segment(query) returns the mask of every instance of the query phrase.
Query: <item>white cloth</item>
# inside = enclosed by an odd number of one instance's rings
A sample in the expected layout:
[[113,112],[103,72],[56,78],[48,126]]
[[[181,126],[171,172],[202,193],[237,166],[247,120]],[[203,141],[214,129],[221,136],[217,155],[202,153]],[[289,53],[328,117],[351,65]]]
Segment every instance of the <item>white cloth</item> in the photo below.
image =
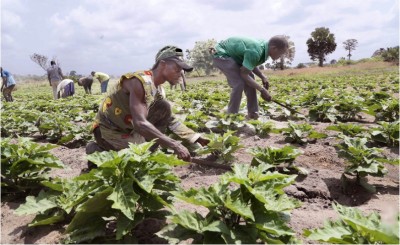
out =
[[63,91],[67,84],[68,85],[69,83],[73,83],[73,80],[69,79],[65,79],[63,80],[58,84],[56,93],[59,94],[57,93],[62,92],[60,93],[61,95]]

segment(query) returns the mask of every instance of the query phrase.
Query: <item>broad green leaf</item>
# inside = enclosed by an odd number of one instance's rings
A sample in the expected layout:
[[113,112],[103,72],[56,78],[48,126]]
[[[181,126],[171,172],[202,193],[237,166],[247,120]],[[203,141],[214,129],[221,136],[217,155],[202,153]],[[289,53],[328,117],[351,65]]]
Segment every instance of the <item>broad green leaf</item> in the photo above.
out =
[[243,198],[236,198],[236,200],[233,200],[230,195],[227,195],[226,200],[223,200],[224,203],[226,207],[243,217],[245,217],[254,221],[254,216],[249,204],[244,202],[245,201],[241,199]]
[[202,232],[204,227],[203,223],[204,219],[200,214],[196,212],[194,213],[190,213],[189,211],[185,210],[181,210],[171,217],[171,221],[176,224],[178,224],[184,227],[184,228],[198,232]]
[[151,155],[148,159],[149,161],[153,161],[162,164],[167,164],[171,166],[177,166],[186,165],[190,163],[188,162],[186,162],[177,158],[175,155],[167,155],[164,153],[158,152],[156,153]]
[[343,222],[340,222],[326,221],[323,228],[311,230],[305,230],[304,232],[304,236],[311,240],[318,241],[323,241],[328,243],[339,244],[350,244],[355,243],[354,239],[352,237],[353,232],[350,227],[346,226]]
[[59,210],[55,212],[56,213],[50,212],[50,214],[40,214],[36,215],[36,216],[28,226],[31,227],[43,225],[49,225],[54,224],[58,222],[62,221],[65,219],[64,214],[62,211]]
[[373,212],[372,214],[366,216],[359,210],[355,208],[347,207],[337,204],[333,207],[340,215],[341,219],[352,227],[356,231],[360,232],[361,234],[365,234],[370,242],[384,243],[391,244],[399,244],[399,238],[398,231],[394,233],[390,231],[385,227],[382,224],[380,217],[377,213]]
[[109,200],[113,201],[113,203],[112,208],[120,210],[126,217],[132,220],[134,220],[134,215],[136,210],[136,204],[140,196],[135,193],[133,189],[133,180],[131,179],[126,179],[121,182],[118,182],[112,192],[107,198],[107,200]]
[[94,196],[78,207],[75,215],[68,226],[66,230],[67,232],[71,232],[75,230],[78,230],[84,227],[94,225],[90,223],[90,219],[97,220],[103,220],[99,217],[106,216],[111,210],[112,201],[106,199],[112,193],[113,189],[112,187],[109,187],[104,190],[100,192],[97,192]]
[[47,210],[57,207],[57,203],[53,200],[49,199],[50,195],[43,191],[41,191],[37,197],[31,196],[26,197],[26,202],[18,207],[15,212],[18,215],[26,215],[45,212]]

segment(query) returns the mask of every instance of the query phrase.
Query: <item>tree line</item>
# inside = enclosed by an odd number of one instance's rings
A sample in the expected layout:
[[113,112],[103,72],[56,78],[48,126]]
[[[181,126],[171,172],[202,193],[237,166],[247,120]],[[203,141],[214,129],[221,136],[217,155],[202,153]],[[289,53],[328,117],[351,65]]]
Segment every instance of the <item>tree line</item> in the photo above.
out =
[[[307,51],[312,61],[318,61],[318,64],[321,68],[326,60],[327,55],[332,53],[336,50],[337,46],[334,34],[330,32],[329,28],[322,27],[318,27],[311,33],[311,37],[306,41]],[[213,55],[210,49],[216,45],[217,41],[214,39],[210,39],[205,41],[197,41],[192,49],[186,49],[186,58],[194,68],[198,76],[205,75],[210,75],[215,69],[212,64]],[[289,36],[284,36],[286,37],[291,48],[277,60],[265,64],[266,68],[280,69],[282,70],[292,64],[295,56],[295,45],[293,41],[291,41]],[[391,62],[399,64],[399,46],[396,47],[380,48],[373,53],[372,57],[381,57],[385,61]],[[348,53],[347,55],[349,62],[353,52],[358,46],[358,40],[354,39],[348,39],[342,43],[344,48]],[[29,57],[46,71],[48,59],[46,56],[35,53]],[[76,74],[70,74],[71,77],[76,77]],[[301,62],[298,67],[301,68]]]

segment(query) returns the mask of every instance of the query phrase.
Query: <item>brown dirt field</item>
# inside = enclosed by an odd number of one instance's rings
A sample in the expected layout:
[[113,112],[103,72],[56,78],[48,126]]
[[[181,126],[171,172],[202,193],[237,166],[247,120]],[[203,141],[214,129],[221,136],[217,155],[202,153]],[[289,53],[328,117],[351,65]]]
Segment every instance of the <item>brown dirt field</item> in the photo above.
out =
[[[303,154],[296,158],[295,164],[307,169],[309,173],[307,177],[298,177],[294,185],[286,188],[286,193],[302,201],[303,205],[297,209],[293,210],[289,225],[301,239],[303,230],[307,228],[315,228],[323,225],[324,220],[338,217],[332,207],[332,203],[336,202],[348,206],[357,207],[366,212],[376,211],[380,213],[384,221],[389,222],[393,221],[399,209],[399,166],[386,165],[390,173],[384,178],[368,177],[368,182],[375,185],[377,189],[377,194],[370,194],[359,188],[351,189],[348,195],[343,194],[340,187],[340,177],[344,168],[344,160],[338,157],[334,146],[336,142],[335,136],[336,132],[324,130],[330,123],[320,123],[313,125],[316,130],[327,133],[330,137],[305,146],[293,145],[302,150]],[[61,225],[31,228],[26,226],[35,216],[15,216],[14,211],[23,201],[16,202],[3,202],[1,208],[1,244],[29,243],[34,244],[52,244],[59,243],[65,228]],[[226,170],[208,168],[193,164],[175,168],[175,172],[182,180],[181,185],[185,188],[207,186],[218,181],[219,177]],[[71,149],[62,146],[52,150],[52,153],[65,163],[66,169],[53,171],[52,175],[69,178],[79,175],[81,169],[86,167],[85,151],[84,147]],[[266,138],[262,138],[249,134],[241,134],[241,142],[245,147],[237,152],[235,162],[247,164],[251,161],[252,157],[246,149],[256,146],[272,146],[281,147],[287,144],[282,135],[272,134]],[[187,209],[204,214],[208,211],[179,201],[175,206],[180,209]],[[398,158],[399,150],[395,148],[383,148],[385,156],[389,158]],[[275,121],[276,127],[284,127],[286,123]],[[305,243],[311,243],[303,238]]]

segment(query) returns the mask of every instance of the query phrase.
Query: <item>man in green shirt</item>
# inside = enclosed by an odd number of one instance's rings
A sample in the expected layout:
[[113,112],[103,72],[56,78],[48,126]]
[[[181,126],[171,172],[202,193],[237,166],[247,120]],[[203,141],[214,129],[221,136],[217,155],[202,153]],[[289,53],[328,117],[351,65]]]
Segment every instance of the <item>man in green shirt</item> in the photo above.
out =
[[[288,44],[287,39],[283,36],[274,36],[267,43],[267,41],[241,37],[232,37],[222,41],[216,45],[213,61],[213,65],[222,71],[227,78],[229,86],[232,88],[227,113],[238,113],[243,92],[244,90],[247,100],[247,109],[248,113],[247,118],[254,119],[258,119],[258,103],[256,91],[260,91],[263,99],[270,101],[271,97],[268,92],[269,85],[268,78],[262,74],[258,66],[262,64],[270,57],[275,60],[282,56],[288,50]],[[255,80],[254,74],[258,76],[261,80],[263,85],[258,84]]]

